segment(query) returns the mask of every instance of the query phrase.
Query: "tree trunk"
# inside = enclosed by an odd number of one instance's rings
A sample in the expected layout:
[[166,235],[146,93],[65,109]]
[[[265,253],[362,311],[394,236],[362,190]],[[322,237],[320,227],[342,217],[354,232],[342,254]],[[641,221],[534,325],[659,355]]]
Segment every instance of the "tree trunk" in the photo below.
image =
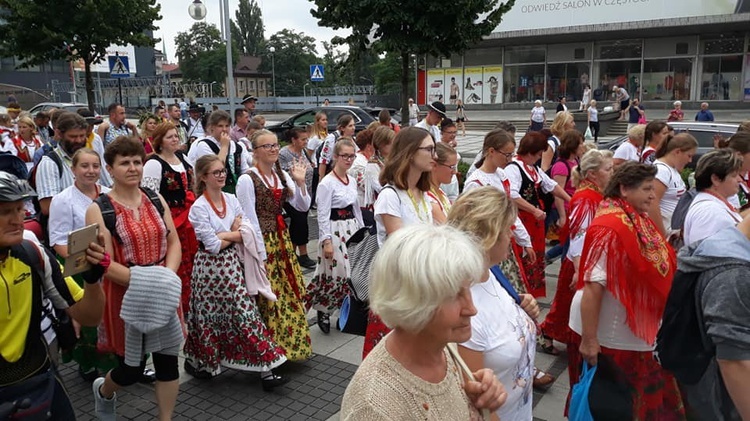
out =
[[88,58],[84,58],[85,80],[85,85],[88,107],[90,111],[95,112],[95,106],[94,87],[93,78],[91,72],[91,62]]
[[402,50],[401,55],[402,68],[401,75],[401,127],[409,127],[409,107],[408,103],[409,93],[409,68],[410,56],[408,52]]

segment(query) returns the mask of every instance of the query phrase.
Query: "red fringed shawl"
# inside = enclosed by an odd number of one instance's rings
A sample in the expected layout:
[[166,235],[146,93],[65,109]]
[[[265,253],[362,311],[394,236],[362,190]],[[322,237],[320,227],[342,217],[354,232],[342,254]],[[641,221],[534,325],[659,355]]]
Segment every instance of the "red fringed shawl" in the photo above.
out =
[[620,199],[605,199],[601,204],[592,223],[587,230],[581,260],[581,268],[577,285],[579,289],[583,287],[584,279],[589,279],[592,269],[604,254],[606,254],[606,268],[607,290],[626,308],[626,322],[635,335],[650,344],[654,343],[656,335],[676,268],[676,255],[648,216],[637,213],[629,203]]
[[560,242],[564,243],[570,238],[571,234],[574,236],[580,231],[583,224],[587,221],[592,222],[603,196],[598,186],[592,182],[584,179],[580,183],[570,202],[568,219],[560,232]]

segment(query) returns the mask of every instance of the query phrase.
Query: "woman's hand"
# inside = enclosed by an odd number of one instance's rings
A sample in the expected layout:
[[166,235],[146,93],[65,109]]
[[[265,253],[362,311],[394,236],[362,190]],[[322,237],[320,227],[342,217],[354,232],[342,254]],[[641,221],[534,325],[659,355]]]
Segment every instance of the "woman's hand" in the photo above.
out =
[[507,393],[504,387],[498,380],[494,373],[491,369],[484,368],[472,373],[475,379],[474,381],[467,381],[464,387],[466,394],[477,409],[487,409],[493,412],[502,406],[507,399]]
[[305,185],[305,178],[307,170],[307,166],[300,160],[294,159],[290,168],[289,172],[294,182],[298,185]]
[[233,222],[231,227],[231,231],[238,231],[240,227],[242,222],[242,218],[241,216],[237,216]]
[[556,223],[559,228],[563,228],[567,220],[567,216],[564,214],[560,214]]
[[332,244],[330,240],[326,240],[324,243],[323,249],[324,253],[324,258],[328,260],[332,259],[333,257],[333,249]]
[[528,260],[532,262],[535,262],[537,257],[535,252],[533,248],[531,247],[525,247],[524,250],[526,254],[525,255]]
[[596,366],[598,359],[598,354],[602,351],[598,341],[597,337],[583,337],[581,343],[579,347],[579,351],[583,359],[587,362],[592,366]]
[[538,303],[535,299],[531,294],[519,294],[522,300],[520,304],[519,304],[522,309],[526,312],[528,316],[535,320],[536,320],[540,313],[540,309]]
[[575,291],[578,279],[578,272],[579,271],[575,270],[571,281],[569,285],[569,287],[570,289]]
[[536,208],[534,212],[534,215],[535,219],[540,220],[544,220],[546,217],[546,212],[538,208]]
[[226,132],[222,132],[220,136],[220,139],[218,139],[221,147],[230,145],[231,139],[228,133]]

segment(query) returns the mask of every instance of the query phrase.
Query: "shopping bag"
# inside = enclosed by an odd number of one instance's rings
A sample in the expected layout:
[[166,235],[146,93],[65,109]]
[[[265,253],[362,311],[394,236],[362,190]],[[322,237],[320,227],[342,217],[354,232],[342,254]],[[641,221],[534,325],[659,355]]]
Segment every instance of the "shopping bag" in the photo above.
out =
[[594,138],[590,127],[587,127],[587,128],[584,135],[585,140],[593,140]]
[[578,383],[574,385],[571,394],[568,417],[570,421],[594,421],[589,406],[589,401],[588,396],[592,381],[596,372],[596,366],[590,367],[588,363],[584,361],[581,374]]

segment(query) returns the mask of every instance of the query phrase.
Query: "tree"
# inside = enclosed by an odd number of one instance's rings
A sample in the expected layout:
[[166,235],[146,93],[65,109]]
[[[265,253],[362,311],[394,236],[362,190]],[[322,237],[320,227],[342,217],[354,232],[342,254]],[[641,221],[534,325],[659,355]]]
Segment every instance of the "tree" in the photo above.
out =
[[160,40],[149,35],[158,28],[153,23],[160,19],[160,6],[153,0],[0,0],[0,8],[3,12],[0,21],[0,55],[20,57],[26,67],[60,59],[71,61],[82,60],[84,64],[86,93],[90,110],[94,108],[94,85],[90,65],[108,57],[106,49],[111,45],[155,46]]
[[409,63],[413,54],[426,54],[448,56],[454,53],[461,53],[479,41],[497,27],[502,17],[513,5],[516,0],[455,0],[450,3],[450,10],[446,9],[445,3],[416,0],[362,0],[354,2],[348,2],[343,7],[340,0],[310,0],[316,5],[316,9],[311,9],[311,14],[318,19],[320,25],[335,29],[348,28],[352,29],[352,34],[345,38],[337,37],[332,40],[336,44],[349,44],[351,51],[357,52],[372,48],[376,51],[398,53],[401,63],[401,102],[403,110],[407,110],[409,71]]
[[[179,32],[175,39],[176,49],[176,54],[184,80],[190,82],[200,82],[207,83],[224,81],[227,77],[226,54],[226,43],[222,40],[220,31],[215,25],[202,22],[195,22],[188,32]],[[236,46],[233,41],[233,65],[236,65],[239,55]],[[223,89],[216,87],[218,95],[223,95]]]
[[[289,29],[284,29],[271,36],[267,44],[267,49],[260,67],[262,71],[270,72],[275,68],[276,91],[278,95],[302,95],[304,84],[309,82],[309,66],[320,62],[315,53],[315,39],[302,33],[298,33]],[[270,53],[272,47],[275,52],[272,60]]]
[[255,0],[240,0],[238,9],[235,13],[235,19],[230,22],[232,39],[236,40],[239,51],[244,55],[258,56],[262,51],[265,43],[264,32],[264,24],[262,18],[262,12]]

